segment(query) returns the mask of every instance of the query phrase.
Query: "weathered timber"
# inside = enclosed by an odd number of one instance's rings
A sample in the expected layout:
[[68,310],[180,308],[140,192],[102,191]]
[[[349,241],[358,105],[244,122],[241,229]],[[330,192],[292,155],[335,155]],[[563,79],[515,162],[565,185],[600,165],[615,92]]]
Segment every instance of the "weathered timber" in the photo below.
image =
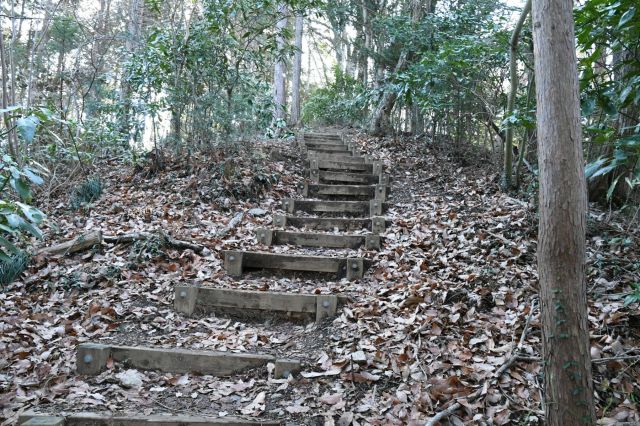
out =
[[363,217],[370,216],[381,216],[387,207],[387,204],[377,200],[365,201],[338,201],[316,200],[301,200],[285,199],[283,202],[283,209],[288,213],[293,213],[300,211],[312,214],[340,215],[357,216]]
[[308,157],[312,157],[316,154],[320,153],[338,155],[356,156],[359,154],[347,149],[324,148],[316,147],[311,148],[305,148],[305,152]]
[[378,194],[376,186],[366,185],[351,185],[337,184],[333,185],[323,184],[310,184],[306,185],[307,189],[305,196],[317,197],[320,196],[343,196],[366,197],[374,198]]
[[310,159],[309,168],[311,169],[328,170],[332,170],[352,172],[364,172],[370,174],[374,174],[374,165],[372,164],[363,163],[346,161],[335,161],[318,159],[315,163],[316,167],[314,167],[314,161]]
[[[304,229],[327,230],[331,231],[335,230],[342,231],[358,230],[365,229],[371,230],[375,233],[383,233],[385,231],[386,221],[384,217],[374,218],[331,218],[303,217],[289,216],[278,214],[273,215],[273,225],[284,228],[288,226],[300,229]],[[377,232],[372,228],[372,222],[376,229]]]
[[349,152],[350,150],[349,145],[339,144],[317,144],[305,142],[305,148],[310,151],[314,151],[317,150],[322,151],[322,150],[326,151]]
[[270,355],[194,350],[120,346],[91,343],[83,343],[77,347],[77,373],[84,375],[97,375],[106,368],[109,359],[123,363],[129,367],[146,370],[156,370],[181,374],[190,373],[219,376],[226,376],[236,374],[247,369],[262,367],[269,363],[278,363],[277,359]]
[[[346,258],[281,254],[247,251],[242,252],[236,251],[224,251],[225,263],[225,267],[230,275],[239,276],[247,269],[270,269],[337,274],[338,278],[345,277],[351,280],[362,278],[364,272],[365,266],[370,266],[361,258]],[[231,264],[232,268],[227,268],[227,264]],[[233,257],[234,261],[228,260]]]
[[387,175],[382,175],[382,176],[370,174],[364,174],[343,172],[320,170],[318,173],[318,178],[320,182],[327,183],[341,183],[364,184],[389,184],[389,180]]
[[342,162],[359,163],[367,163],[366,157],[357,155],[336,153],[331,153],[312,151],[308,151],[308,157],[319,160],[330,161]]
[[240,311],[248,310],[270,312],[283,312],[297,314],[309,314],[315,316],[317,323],[327,317],[333,317],[337,311],[338,297],[333,295],[295,294],[287,293],[225,289],[190,286],[176,286],[175,291],[174,308],[179,312],[191,316],[196,310],[207,312],[215,311],[221,309],[232,309]]
[[56,255],[66,255],[89,249],[95,246],[100,247],[102,240],[102,233],[99,231],[94,231],[79,236],[72,240],[49,247],[41,249],[37,252],[37,255],[43,255],[47,256]]
[[380,250],[380,239],[379,235],[350,235],[298,232],[293,232],[265,229],[267,228],[257,228],[256,233],[258,243],[266,245],[291,245],[313,247],[340,248],[351,248],[356,249],[362,246],[369,250]]
[[344,139],[343,138],[342,134],[330,134],[310,133],[305,133],[304,136],[304,140],[322,140],[335,141],[341,141]]
[[283,424],[280,420],[252,420],[233,417],[208,417],[185,415],[172,415],[158,414],[148,415],[78,412],[74,413],[64,412],[52,415],[28,411],[19,415],[18,424],[22,426],[120,426],[144,426],[148,425],[163,426],[215,426],[219,425],[230,426],[247,426],[252,425],[259,426],[275,426]]

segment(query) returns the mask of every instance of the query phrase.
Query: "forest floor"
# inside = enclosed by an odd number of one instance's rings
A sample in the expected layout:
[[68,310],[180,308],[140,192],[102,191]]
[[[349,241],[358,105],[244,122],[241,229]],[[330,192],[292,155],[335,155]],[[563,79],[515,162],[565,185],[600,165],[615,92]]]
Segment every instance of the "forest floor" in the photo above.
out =
[[[129,244],[104,244],[98,248],[68,256],[36,256],[21,279],[0,293],[0,412],[5,424],[15,424],[17,414],[32,408],[45,412],[84,411],[187,414],[287,420],[289,424],[420,424],[458,400],[462,406],[449,423],[540,424],[543,413],[536,264],[536,209],[531,194],[507,195],[499,190],[497,172],[490,169],[488,159],[477,153],[455,156],[414,138],[374,139],[357,135],[359,149],[382,160],[392,177],[390,220],[381,252],[359,252],[374,262],[363,279],[355,282],[298,274],[251,273],[236,280],[225,274],[219,252],[224,249],[255,248],[254,228],[269,225],[282,197],[298,197],[293,190],[304,174],[299,154],[288,141],[261,143],[229,162],[219,153],[167,161],[165,170],[153,173],[148,166],[123,170],[119,164],[103,162],[96,169],[106,187],[101,199],[79,210],[70,210],[67,193],[59,193],[43,208],[50,216],[46,244],[55,244],[97,229],[106,235],[163,230],[175,238],[207,246],[203,253],[164,247],[157,239]],[[616,216],[592,207],[589,217],[588,246],[589,318],[599,419],[606,425],[621,421],[640,421],[640,314],[638,302],[624,307],[624,298],[640,280],[640,231]],[[117,364],[95,378],[75,375],[76,344],[91,341],[162,347],[266,353],[302,359],[303,373],[292,379],[275,379],[265,370],[227,377],[169,374],[150,371],[128,372]],[[281,317],[260,321],[242,312],[188,318],[173,311],[174,285],[183,283],[229,288],[346,295],[350,299],[335,318],[320,325],[290,322]],[[316,253],[320,251],[282,246],[260,250]],[[224,236],[219,232],[240,212],[243,219]],[[133,385],[123,378],[130,373],[141,380]]]

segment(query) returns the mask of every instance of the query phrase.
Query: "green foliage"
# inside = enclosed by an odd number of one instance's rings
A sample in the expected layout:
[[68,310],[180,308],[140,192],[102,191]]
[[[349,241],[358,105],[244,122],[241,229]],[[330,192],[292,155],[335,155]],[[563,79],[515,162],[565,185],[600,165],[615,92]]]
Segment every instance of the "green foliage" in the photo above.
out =
[[[590,162],[586,168],[587,176],[592,179],[611,174],[615,171],[625,170],[638,177],[638,172],[633,170],[640,153],[640,124],[638,120],[638,109],[640,105],[640,57],[637,48],[640,38],[640,15],[637,2],[633,0],[621,0],[613,2],[605,0],[589,0],[576,10],[576,33],[579,50],[586,53],[579,62],[582,113],[586,120],[585,133],[588,142],[601,147],[599,158]],[[610,199],[620,181],[620,174],[611,177],[607,198]],[[606,62],[607,55],[612,55],[614,61]]]
[[100,198],[103,191],[102,181],[97,177],[93,177],[86,180],[73,191],[70,202],[71,207],[75,210]]
[[0,258],[0,286],[5,286],[12,283],[27,267],[29,260],[29,256],[26,252],[20,251],[7,257]]
[[[44,180],[39,176],[47,171],[36,163],[30,166],[19,166],[10,156],[5,154],[0,160],[0,192],[3,196],[0,200],[0,260],[9,261],[11,255],[16,255],[20,252],[13,241],[20,238],[25,232],[39,238],[43,237],[39,226],[46,217],[41,211],[30,205],[33,197],[30,184],[41,185]],[[13,191],[4,191],[8,187]]]
[[[498,3],[484,0],[457,7],[451,4],[425,17],[412,36],[415,51],[409,67],[388,84],[398,95],[401,103],[407,105],[417,104],[425,114],[440,122],[447,133],[453,133],[453,129],[457,129],[457,123],[447,121],[462,115],[471,117],[476,128],[482,127],[486,121],[494,118],[487,116],[486,105],[507,104],[503,86],[506,77],[508,58],[509,22],[506,17],[506,10]],[[522,113],[515,117],[509,117],[510,120],[530,121],[527,114]]]
[[627,306],[633,303],[637,303],[640,302],[640,283],[634,283],[632,286],[632,291],[625,297],[624,302],[625,306]]
[[302,115],[303,121],[307,123],[332,124],[363,123],[367,116],[369,101],[367,93],[361,83],[354,78],[346,74],[337,67],[334,70],[334,80],[325,87],[317,88],[311,92],[302,109]]

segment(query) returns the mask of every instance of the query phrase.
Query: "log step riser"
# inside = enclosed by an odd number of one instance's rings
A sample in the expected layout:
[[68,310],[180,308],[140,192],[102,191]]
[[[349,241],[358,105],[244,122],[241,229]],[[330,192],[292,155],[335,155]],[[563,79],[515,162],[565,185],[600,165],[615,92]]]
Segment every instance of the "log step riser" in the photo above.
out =
[[262,270],[267,269],[335,274],[339,278],[345,277],[350,280],[361,279],[364,273],[365,265],[364,259],[360,258],[335,258],[316,256],[286,255],[256,252],[224,251],[224,265],[228,274],[234,276],[241,276],[248,269],[253,269]]
[[320,322],[326,318],[335,316],[338,303],[338,297],[334,295],[315,295],[282,293],[209,288],[190,286],[177,286],[175,290],[174,308],[178,312],[191,316],[195,311],[208,313],[223,310],[236,310],[241,312],[249,310],[262,312],[264,316],[271,317],[274,312],[293,314],[297,316],[312,316],[316,322]]
[[236,374],[249,369],[262,367],[274,362],[281,378],[285,372],[292,373],[299,369],[299,362],[297,367],[289,368],[294,361],[277,359],[273,356],[268,355],[192,350],[133,347],[86,343],[79,346],[77,352],[77,373],[83,375],[96,375],[105,370],[110,359],[116,362],[122,363],[131,368],[146,370],[154,370],[179,374],[192,373],[217,376],[226,376]]

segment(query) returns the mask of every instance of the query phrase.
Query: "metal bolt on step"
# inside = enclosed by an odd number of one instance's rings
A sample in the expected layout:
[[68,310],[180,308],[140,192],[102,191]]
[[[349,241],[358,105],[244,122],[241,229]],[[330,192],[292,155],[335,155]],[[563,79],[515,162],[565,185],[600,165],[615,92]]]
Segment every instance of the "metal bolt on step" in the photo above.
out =
[[187,296],[187,292],[184,290],[183,289],[180,293],[180,297],[183,299],[185,299]]
[[323,301],[323,306],[324,308],[328,308],[331,304],[328,300],[324,300],[326,301]]
[[235,262],[235,256],[231,256],[230,255],[229,260],[233,262],[234,260]]
[[83,358],[84,363],[89,364],[93,362],[93,356],[90,354],[86,354]]
[[358,264],[357,263],[353,263],[352,265],[352,269],[355,270],[359,269],[358,268]]

